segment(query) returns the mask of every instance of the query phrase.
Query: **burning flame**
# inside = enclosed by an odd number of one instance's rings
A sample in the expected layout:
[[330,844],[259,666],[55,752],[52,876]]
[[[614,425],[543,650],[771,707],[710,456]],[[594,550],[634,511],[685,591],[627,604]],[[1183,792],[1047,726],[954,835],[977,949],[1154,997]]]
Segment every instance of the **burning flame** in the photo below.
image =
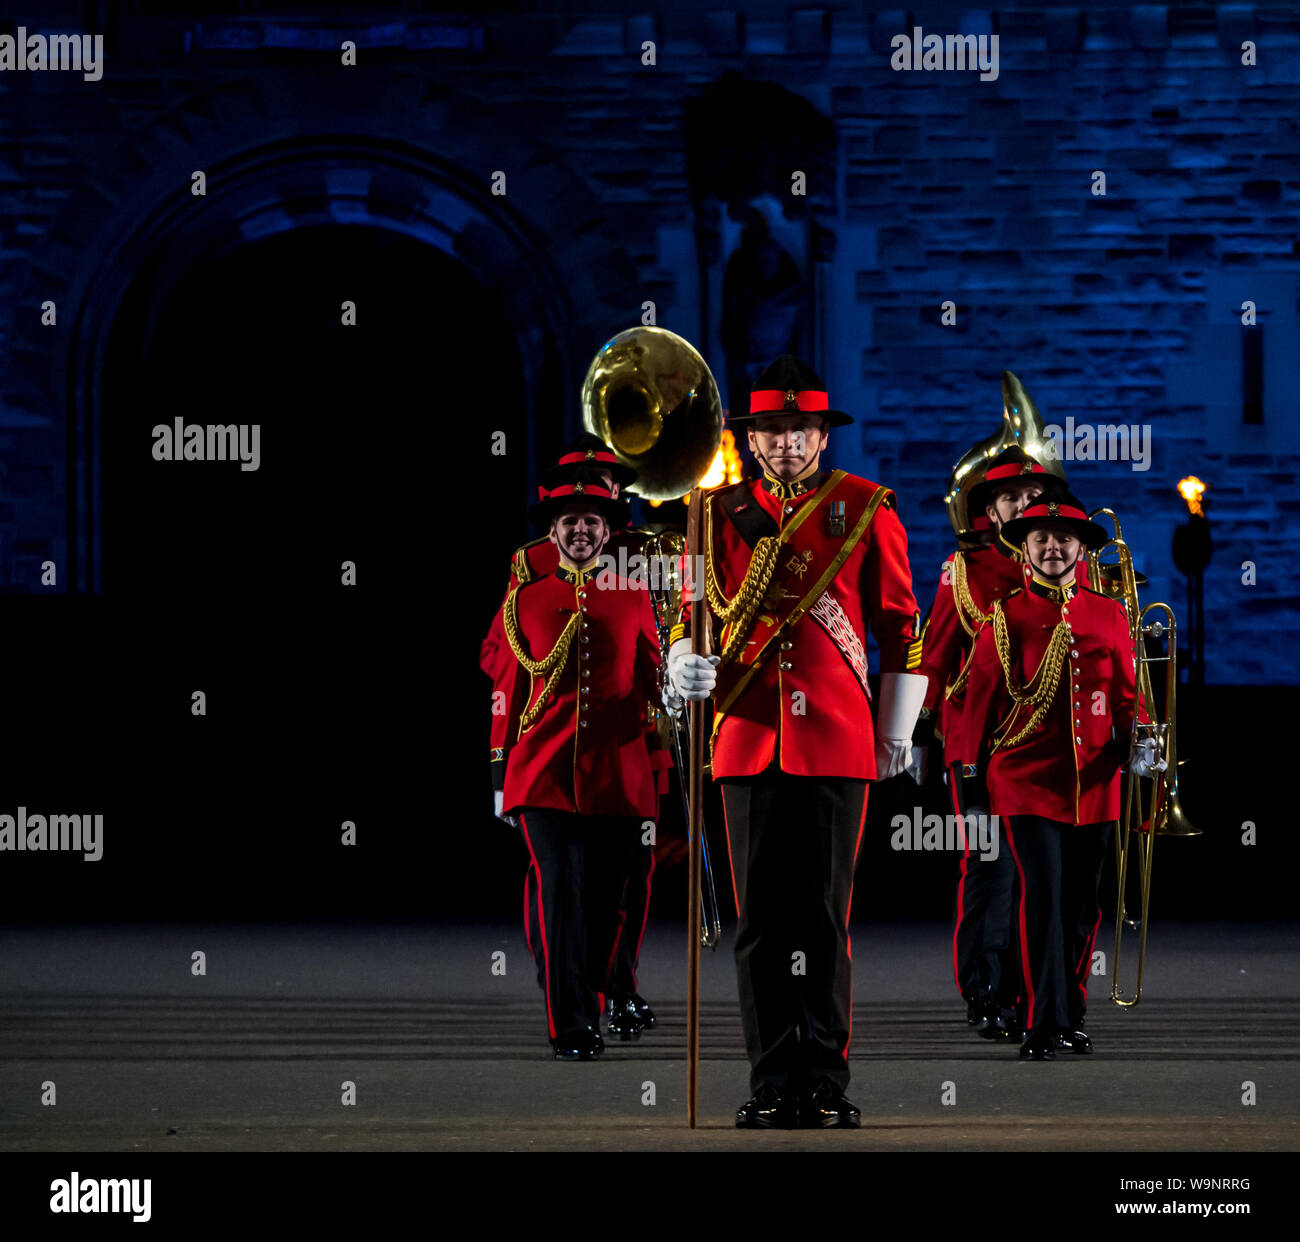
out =
[[1189,476],[1180,480],[1178,484],[1178,491],[1187,504],[1190,513],[1194,516],[1204,516],[1204,510],[1200,499],[1208,486],[1195,476]]
[[[742,463],[739,451],[736,447],[734,432],[725,428],[722,432],[721,445],[713,461],[698,486],[708,488],[739,482],[742,476]],[[662,502],[653,500],[648,503],[657,508]]]

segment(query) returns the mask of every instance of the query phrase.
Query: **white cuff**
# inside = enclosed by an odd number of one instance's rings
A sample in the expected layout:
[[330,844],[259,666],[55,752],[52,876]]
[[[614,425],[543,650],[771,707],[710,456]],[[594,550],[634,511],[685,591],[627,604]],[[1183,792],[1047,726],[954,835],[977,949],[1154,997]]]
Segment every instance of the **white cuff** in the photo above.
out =
[[877,735],[885,738],[910,740],[924,702],[929,678],[925,674],[885,673],[881,675],[880,698],[876,729]]

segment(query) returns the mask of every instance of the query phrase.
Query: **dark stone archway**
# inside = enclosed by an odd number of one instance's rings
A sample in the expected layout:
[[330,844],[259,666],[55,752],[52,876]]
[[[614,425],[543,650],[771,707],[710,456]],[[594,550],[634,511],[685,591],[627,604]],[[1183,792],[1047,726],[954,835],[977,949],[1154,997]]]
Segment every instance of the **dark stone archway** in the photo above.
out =
[[[11,407],[63,413],[64,478],[54,484],[68,515],[59,586],[74,594],[102,589],[101,507],[102,379],[107,339],[128,288],[143,270],[151,274],[159,301],[195,260],[220,255],[247,241],[302,227],[352,224],[397,231],[445,252],[502,300],[525,371],[525,426],[534,432],[528,444],[508,448],[532,456],[555,446],[576,420],[576,394],[589,358],[607,334],[625,325],[635,266],[603,221],[601,204],[547,147],[516,136],[483,102],[411,77],[385,82],[367,78],[345,92],[326,90],[318,74],[284,70],[233,79],[184,99],[166,122],[132,130],[124,113],[121,142],[87,153],[94,163],[31,264],[31,288],[59,305],[58,348],[38,323],[24,321],[10,354]],[[207,195],[191,194],[191,174],[203,171]],[[492,194],[492,175],[506,172],[506,195]]]

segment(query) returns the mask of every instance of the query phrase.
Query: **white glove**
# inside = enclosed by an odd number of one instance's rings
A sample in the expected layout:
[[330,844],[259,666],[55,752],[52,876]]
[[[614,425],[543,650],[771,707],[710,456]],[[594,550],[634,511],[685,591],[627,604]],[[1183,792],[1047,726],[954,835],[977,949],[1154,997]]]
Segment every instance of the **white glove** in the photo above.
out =
[[684,637],[677,640],[670,649],[668,663],[669,680],[674,690],[682,698],[689,701],[707,700],[715,687],[717,680],[716,667],[721,658],[715,655],[705,657],[691,654],[691,639]]
[[910,763],[904,769],[918,786],[924,786],[928,772],[929,746],[915,746],[912,750],[912,758]]
[[518,827],[518,821],[516,817],[503,814],[503,810],[504,798],[503,791],[494,791],[494,813],[496,817],[512,827]]
[[685,700],[673,691],[670,680],[665,679],[661,694],[663,705],[669,715],[679,719],[685,707]]
[[903,771],[913,762],[911,737],[923,703],[928,683],[928,675],[901,673],[886,673],[881,675],[881,692],[876,727],[876,754],[877,780],[887,779]]
[[1158,752],[1155,738],[1148,737],[1143,740],[1134,754],[1130,766],[1130,770],[1139,777],[1148,777],[1159,771],[1164,771],[1167,767],[1167,762]]

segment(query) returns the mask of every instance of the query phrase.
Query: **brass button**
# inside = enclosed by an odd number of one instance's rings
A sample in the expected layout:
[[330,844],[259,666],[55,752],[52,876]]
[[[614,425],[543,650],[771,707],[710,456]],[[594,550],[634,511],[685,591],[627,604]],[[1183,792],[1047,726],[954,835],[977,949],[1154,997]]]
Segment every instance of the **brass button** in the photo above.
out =
[[586,695],[590,693],[590,686],[584,686],[580,688],[583,695]]
[[791,650],[793,646],[793,642],[786,640],[788,641],[783,641],[780,645],[780,649],[786,651]]
[[585,668],[582,672],[582,677],[590,677],[590,670]]
[[584,634],[580,636],[580,641],[582,644],[586,644],[590,641],[588,636]]
[[782,661],[779,666],[781,670],[789,671],[793,667],[791,662],[787,661]]
[[790,505],[786,505],[784,511],[787,515],[793,513],[794,507]]
[[580,727],[587,727],[588,723],[587,719],[583,719],[579,721]]
[[1072,658],[1077,659],[1079,654],[1077,650],[1072,650],[1071,654]]

